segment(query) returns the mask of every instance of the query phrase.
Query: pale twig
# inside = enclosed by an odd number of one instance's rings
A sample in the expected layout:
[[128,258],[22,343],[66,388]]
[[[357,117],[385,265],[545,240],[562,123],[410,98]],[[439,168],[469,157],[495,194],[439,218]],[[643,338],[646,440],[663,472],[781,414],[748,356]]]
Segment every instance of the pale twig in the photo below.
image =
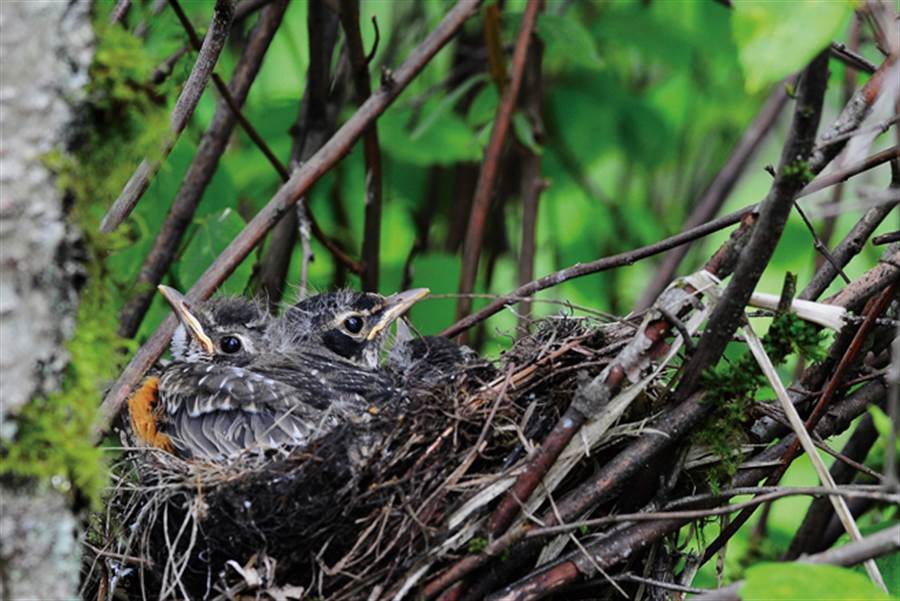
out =
[[[827,487],[836,488],[835,482],[817,451],[814,443],[802,419],[794,406],[782,381],[764,348],[762,342],[748,322],[743,329],[745,339],[750,350],[772,388],[777,399],[800,443],[810,460],[821,482]],[[836,513],[853,541],[862,540],[862,535],[843,497],[833,496],[830,498]],[[881,574],[874,561],[870,560],[865,563],[866,570],[873,581],[883,590],[887,590]]]

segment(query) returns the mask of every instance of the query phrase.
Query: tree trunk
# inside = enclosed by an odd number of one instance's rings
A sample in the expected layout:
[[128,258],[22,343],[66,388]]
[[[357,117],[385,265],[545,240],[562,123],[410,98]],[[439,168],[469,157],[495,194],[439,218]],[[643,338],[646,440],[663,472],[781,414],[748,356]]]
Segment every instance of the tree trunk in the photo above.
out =
[[[0,123],[3,149],[0,153],[0,341],[0,448],[7,449],[17,440],[17,416],[31,402],[59,390],[68,358],[64,345],[74,327],[81,273],[77,231],[67,223],[62,193],[43,159],[65,145],[79,91],[85,83],[94,46],[88,2],[33,1],[0,3]],[[34,598],[67,599],[77,596],[79,575],[78,522],[63,482],[5,477],[0,482],[0,599]],[[16,471],[16,464],[3,467],[4,474]]]

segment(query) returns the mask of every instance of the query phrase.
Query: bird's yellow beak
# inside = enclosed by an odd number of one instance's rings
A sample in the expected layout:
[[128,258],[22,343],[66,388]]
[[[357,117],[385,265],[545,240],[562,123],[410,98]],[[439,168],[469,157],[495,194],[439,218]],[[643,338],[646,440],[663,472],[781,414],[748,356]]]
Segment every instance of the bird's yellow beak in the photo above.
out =
[[429,294],[430,290],[426,288],[418,288],[397,293],[390,296],[386,297],[382,307],[375,315],[377,321],[371,328],[366,337],[366,339],[370,341],[377,337],[380,333],[398,318],[404,314],[417,302]]
[[175,289],[164,285],[159,285],[158,289],[163,296],[171,305],[176,316],[181,322],[190,334],[198,343],[205,352],[211,355],[214,354],[215,347],[212,341],[205,333],[202,326],[199,321],[193,314],[190,309],[191,303],[184,295]]

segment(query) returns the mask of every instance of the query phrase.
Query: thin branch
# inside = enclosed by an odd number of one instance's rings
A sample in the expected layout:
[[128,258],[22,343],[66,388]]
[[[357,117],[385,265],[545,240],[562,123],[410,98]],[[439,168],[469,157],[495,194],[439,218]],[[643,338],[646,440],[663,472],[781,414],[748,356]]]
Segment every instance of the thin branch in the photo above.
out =
[[837,273],[841,276],[845,283],[850,283],[850,279],[843,271],[839,263],[832,255],[826,245],[820,238],[815,229],[815,228],[798,203],[795,200],[794,207],[800,215],[802,219],[813,239],[814,250],[822,257],[830,263]]
[[872,74],[877,70],[877,66],[872,63],[856,52],[847,47],[845,44],[838,42],[833,42],[829,48],[830,55],[851,68],[867,73]]
[[[788,96],[784,85],[778,85],[763,105],[740,139],[726,162],[709,186],[701,199],[695,205],[683,226],[685,230],[695,227],[712,219],[719,211],[765,138],[776,122],[787,102]],[[636,304],[636,311],[649,307],[672,280],[691,245],[684,245],[665,255],[653,278]]]
[[[202,137],[197,151],[148,254],[145,258],[133,287],[136,292],[125,304],[119,316],[119,336],[133,337],[150,306],[159,284],[175,259],[183,238],[206,189],[212,179],[236,123],[235,113],[225,100],[220,100],[212,120]],[[238,105],[243,105],[262,64],[266,52],[282,20],[288,4],[287,0],[279,0],[264,10],[250,35],[234,70],[231,83],[232,100]]]
[[[869,209],[850,231],[830,255],[841,265],[845,265],[862,250],[866,241],[872,233],[882,222],[898,203],[894,202],[875,206]],[[803,291],[797,297],[802,300],[816,300],[834,280],[838,272],[830,262],[820,266]],[[892,181],[888,190],[900,190],[900,168],[895,161],[892,165]]]
[[165,136],[159,156],[149,159],[144,159],[126,184],[123,190],[104,216],[100,226],[100,231],[106,233],[112,231],[122,223],[132,211],[141,197],[149,186],[151,180],[171,151],[197,105],[225,42],[231,25],[234,9],[233,0],[217,0],[212,21],[193,68],[172,112],[169,129]]
[[877,490],[843,487],[820,486],[812,487],[788,487],[766,486],[764,487],[744,487],[681,499],[671,504],[672,507],[689,505],[719,499],[726,499],[736,496],[752,494],[756,496],[750,500],[693,510],[679,510],[667,508],[661,511],[618,514],[532,529],[526,535],[525,539],[551,536],[586,529],[591,529],[615,523],[663,520],[670,519],[693,520],[724,515],[780,499],[795,496],[810,496],[828,498],[840,497],[873,499],[889,503],[900,503],[900,495],[889,492],[885,487]]
[[854,176],[890,161],[900,158],[900,146],[894,146],[894,147],[881,151],[862,160],[839,171],[822,176],[815,179],[798,194],[798,198],[810,195],[818,191],[823,189],[845,181]]
[[113,25],[119,23],[123,23],[132,6],[132,0],[118,0],[113,10],[110,15],[109,24]]
[[[521,287],[534,279],[534,261],[536,249],[536,233],[539,201],[541,193],[547,187],[547,182],[541,178],[541,155],[528,148],[523,148],[520,183],[520,192],[522,199],[522,226],[521,245],[518,263],[518,282]],[[534,39],[529,50],[523,87],[523,98],[524,110],[532,121],[537,143],[541,143],[543,139],[542,104],[543,87],[542,82],[542,67],[543,47],[540,39]],[[519,306],[519,331],[527,331],[531,314],[531,302],[522,302]]]
[[[504,90],[476,186],[463,251],[462,263],[459,282],[459,293],[465,295],[473,292],[476,277],[486,221],[499,170],[499,165],[511,120],[524,76],[526,60],[538,14],[542,4],[541,0],[529,0],[523,16],[512,59],[512,74],[509,84]],[[471,306],[471,298],[462,295],[457,306],[457,319],[469,313]]]
[[540,291],[573,279],[619,267],[631,265],[640,260],[658,254],[721,230],[740,222],[745,216],[754,212],[759,206],[754,204],[722,217],[649,245],[640,248],[610,256],[586,263],[579,263],[559,271],[547,275],[523,285],[506,295],[500,297],[479,311],[463,318],[441,332],[440,336],[453,337],[495,314],[507,306],[514,304],[524,297],[529,297]]
[[[323,2],[310,3],[307,12],[307,25],[309,52],[309,60],[303,97],[294,130],[290,159],[291,165],[302,164],[315,154],[333,133],[337,116],[343,101],[344,88],[339,79],[332,88],[331,61],[337,38],[337,15]],[[269,235],[256,275],[251,284],[253,292],[267,301],[271,309],[275,308],[282,299],[293,250],[302,227],[306,229],[307,234],[313,230],[307,194],[298,202],[297,210],[287,212]],[[303,264],[307,263],[308,249],[303,248]],[[351,263],[356,263],[341,250],[336,250]],[[332,251],[338,262],[346,265],[348,261],[343,261]],[[322,232],[321,240],[330,240]]]
[[[459,0],[436,27],[384,84],[334,135],[308,162],[296,169],[291,177],[245,227],[198,280],[188,293],[190,299],[204,299],[209,297],[221,283],[255,247],[263,237],[315,182],[349,152],[354,142],[359,138],[370,123],[379,117],[440,49],[448,43],[467,20],[477,12],[479,0]],[[175,317],[170,315],[135,355],[106,396],[100,408],[95,434],[97,438],[104,433],[141,377],[162,353],[175,328]]]
[[[374,121],[365,132],[363,138],[363,146],[365,169],[365,211],[362,250],[362,288],[367,291],[378,291],[382,199],[382,163],[377,131],[377,125]],[[341,0],[339,14],[345,36],[352,72],[357,101],[361,105],[371,96],[371,81],[360,29],[359,0]]]
[[900,241],[900,231],[895,231],[873,237],[872,244],[876,246],[881,245],[887,244]]

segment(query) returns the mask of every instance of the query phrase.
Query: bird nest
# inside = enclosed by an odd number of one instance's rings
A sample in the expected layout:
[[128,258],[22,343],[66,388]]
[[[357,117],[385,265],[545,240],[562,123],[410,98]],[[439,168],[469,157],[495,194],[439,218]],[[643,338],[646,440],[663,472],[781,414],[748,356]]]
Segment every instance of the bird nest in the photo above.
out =
[[[552,318],[537,323],[533,334],[520,339],[494,364],[472,362],[433,385],[411,385],[407,398],[383,407],[366,423],[345,424],[307,447],[278,455],[245,455],[224,463],[186,461],[157,449],[129,448],[114,466],[115,483],[104,514],[95,516],[85,549],[85,595],[126,591],[128,598],[318,598],[339,599],[388,598],[418,585],[427,567],[465,553],[478,539],[472,537],[504,488],[497,487],[520,468],[534,441],[541,441],[571,400],[581,378],[598,374],[635,332],[633,323],[602,324],[585,318]],[[607,445],[628,434],[628,414],[604,439]]]

